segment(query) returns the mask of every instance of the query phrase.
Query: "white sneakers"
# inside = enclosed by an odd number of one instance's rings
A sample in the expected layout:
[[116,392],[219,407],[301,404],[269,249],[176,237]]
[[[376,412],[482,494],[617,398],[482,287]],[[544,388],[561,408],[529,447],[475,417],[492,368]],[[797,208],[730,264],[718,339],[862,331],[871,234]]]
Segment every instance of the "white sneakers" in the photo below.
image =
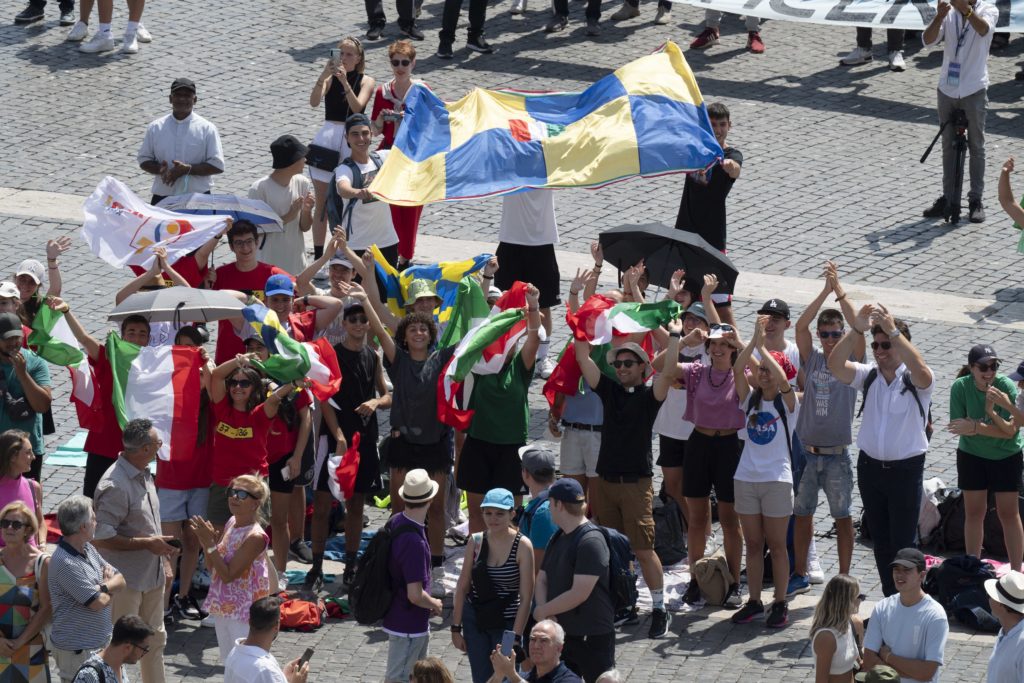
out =
[[152,42],[152,36],[144,26],[141,22],[138,25],[136,36],[139,43],[148,43]]
[[79,42],[85,39],[88,33],[88,24],[79,20],[70,30],[66,36],[65,40],[69,42]]
[[97,33],[89,41],[82,43],[79,47],[79,51],[85,53],[98,53],[115,50],[115,43],[111,33]]
[[905,71],[906,66],[902,51],[893,51],[888,53],[888,58],[890,71],[901,72]]
[[547,356],[538,364],[538,372],[543,379],[547,379],[550,377],[557,365],[556,361],[549,356]]
[[841,58],[840,63],[841,65],[850,66],[862,64],[872,60],[872,54],[870,48],[862,48],[858,46],[848,54]]
[[[140,22],[135,32],[125,32],[120,52],[127,54],[134,54],[139,52],[139,44],[152,42],[152,36]],[[98,53],[114,50],[115,46],[113,38],[111,34],[98,33],[90,40],[79,46],[80,51],[86,53]],[[79,21],[72,28],[64,40],[71,42],[81,42],[87,37],[89,28],[87,23]]]
[[510,13],[515,15],[519,14],[523,14],[526,12],[527,4],[527,0],[513,0],[511,9]]
[[667,25],[672,21],[671,11],[665,7],[659,6],[654,21],[654,25]]
[[134,54],[139,52],[139,44],[137,32],[125,32],[123,40],[121,50],[122,53],[129,54]]

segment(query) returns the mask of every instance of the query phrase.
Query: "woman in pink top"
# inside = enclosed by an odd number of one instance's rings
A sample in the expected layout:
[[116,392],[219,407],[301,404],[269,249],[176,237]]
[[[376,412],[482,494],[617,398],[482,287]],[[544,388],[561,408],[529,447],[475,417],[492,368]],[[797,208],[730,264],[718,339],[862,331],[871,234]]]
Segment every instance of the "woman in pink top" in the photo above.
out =
[[[0,434],[0,508],[15,501],[21,501],[35,514],[37,521],[37,532],[28,542],[32,545],[45,546],[46,530],[42,507],[42,498],[41,487],[39,483],[24,476],[30,469],[35,457],[28,434],[24,431],[11,429]],[[5,544],[0,537],[0,548]]]
[[[710,492],[714,488],[718,503],[719,519],[724,537],[725,553],[733,580],[727,600],[729,604],[738,603],[738,584],[742,547],[739,520],[734,508],[733,477],[739,461],[741,446],[737,433],[744,423],[744,416],[739,407],[732,367],[739,349],[743,347],[734,328],[729,325],[711,325],[709,334],[698,328],[692,332],[703,340],[710,365],[698,361],[680,364],[679,378],[687,391],[687,403],[683,419],[696,425],[687,443],[683,469],[683,492],[690,515],[688,530],[688,546],[690,562],[695,563],[705,555]],[[691,579],[683,600],[694,605],[700,601],[700,592],[695,579]]]
[[261,526],[260,509],[269,497],[269,488],[262,479],[254,475],[241,475],[232,480],[228,489],[228,504],[232,514],[218,543],[216,529],[209,521],[198,516],[192,518],[190,525],[205,550],[205,564],[212,570],[210,586],[204,609],[215,618],[215,626],[222,664],[239,639],[247,637],[248,631],[249,608],[254,601],[269,595],[271,586],[269,564],[266,552],[270,539]]

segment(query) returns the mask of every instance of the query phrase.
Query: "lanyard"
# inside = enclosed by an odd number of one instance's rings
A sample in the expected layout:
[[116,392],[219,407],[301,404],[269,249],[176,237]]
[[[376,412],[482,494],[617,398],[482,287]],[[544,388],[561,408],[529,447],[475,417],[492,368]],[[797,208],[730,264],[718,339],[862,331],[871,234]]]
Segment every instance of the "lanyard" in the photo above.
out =
[[958,58],[959,51],[965,42],[967,32],[970,27],[969,21],[961,16],[961,21],[963,21],[963,28],[958,33],[957,45],[954,57],[954,60]]

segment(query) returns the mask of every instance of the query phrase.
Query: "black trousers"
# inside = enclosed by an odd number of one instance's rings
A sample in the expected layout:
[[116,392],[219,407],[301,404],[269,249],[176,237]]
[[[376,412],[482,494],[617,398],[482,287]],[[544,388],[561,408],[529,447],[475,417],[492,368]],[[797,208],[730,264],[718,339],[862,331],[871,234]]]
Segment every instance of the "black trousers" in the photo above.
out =
[[[906,30],[900,29],[887,29],[886,31],[888,52],[899,51],[903,49]],[[869,49],[872,47],[872,28],[868,27],[856,27],[856,42],[858,47]]]
[[[59,8],[62,13],[70,12],[74,10],[74,0],[59,0]],[[41,9],[46,6],[48,0],[29,0],[30,5],[35,8]]]
[[[442,29],[439,36],[441,42],[454,42],[455,35],[463,0],[445,0],[442,17]],[[473,38],[482,34],[486,18],[487,0],[469,0],[469,10],[468,14],[469,22],[468,37]]]
[[[387,23],[382,0],[364,0],[368,23],[372,27],[382,27]],[[414,0],[396,0],[396,6],[399,18],[398,23],[401,28],[406,28],[413,25],[415,20],[414,11]]]
[[[601,0],[587,0],[587,5],[585,15],[588,20],[599,20],[601,15]],[[568,0],[553,0],[555,14],[561,17],[567,18],[569,14],[569,4]]]

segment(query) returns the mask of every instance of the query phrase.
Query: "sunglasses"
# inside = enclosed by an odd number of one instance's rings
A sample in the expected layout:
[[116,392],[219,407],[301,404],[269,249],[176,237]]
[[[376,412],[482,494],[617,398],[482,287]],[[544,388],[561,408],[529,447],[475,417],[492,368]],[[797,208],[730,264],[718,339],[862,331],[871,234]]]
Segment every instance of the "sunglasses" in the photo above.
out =
[[823,331],[819,330],[818,333],[819,338],[826,339],[832,338],[833,339],[839,339],[844,335],[843,331]]
[[0,528],[5,529],[11,529],[15,531],[19,531],[23,528],[27,526],[27,524],[23,522],[15,520],[5,519],[0,521]]
[[719,330],[723,332],[730,332],[734,331],[733,325],[725,324],[717,324],[711,326],[710,330]]
[[229,388],[235,387],[243,389],[251,388],[253,384],[251,380],[244,379],[242,380],[227,380],[226,385]]
[[367,316],[363,315],[353,315],[345,318],[345,320],[353,324],[368,324],[368,320]]
[[237,488],[232,488],[227,491],[227,496],[230,498],[235,498],[239,500],[246,500],[251,498],[255,499],[256,495],[246,490]]
[[873,341],[871,345],[872,350],[877,350],[880,348],[884,350],[890,350],[892,346],[892,343],[888,341],[881,342],[877,342]]
[[999,366],[999,361],[993,361],[989,363],[975,363],[976,367],[982,372],[994,371],[998,370]]
[[390,64],[394,67],[402,66],[405,67],[409,66],[411,64],[411,60],[405,59],[392,59]]
[[631,368],[635,365],[640,365],[639,361],[626,359],[627,360],[616,360],[611,363],[612,366],[617,369],[623,367],[627,368],[627,369]]

